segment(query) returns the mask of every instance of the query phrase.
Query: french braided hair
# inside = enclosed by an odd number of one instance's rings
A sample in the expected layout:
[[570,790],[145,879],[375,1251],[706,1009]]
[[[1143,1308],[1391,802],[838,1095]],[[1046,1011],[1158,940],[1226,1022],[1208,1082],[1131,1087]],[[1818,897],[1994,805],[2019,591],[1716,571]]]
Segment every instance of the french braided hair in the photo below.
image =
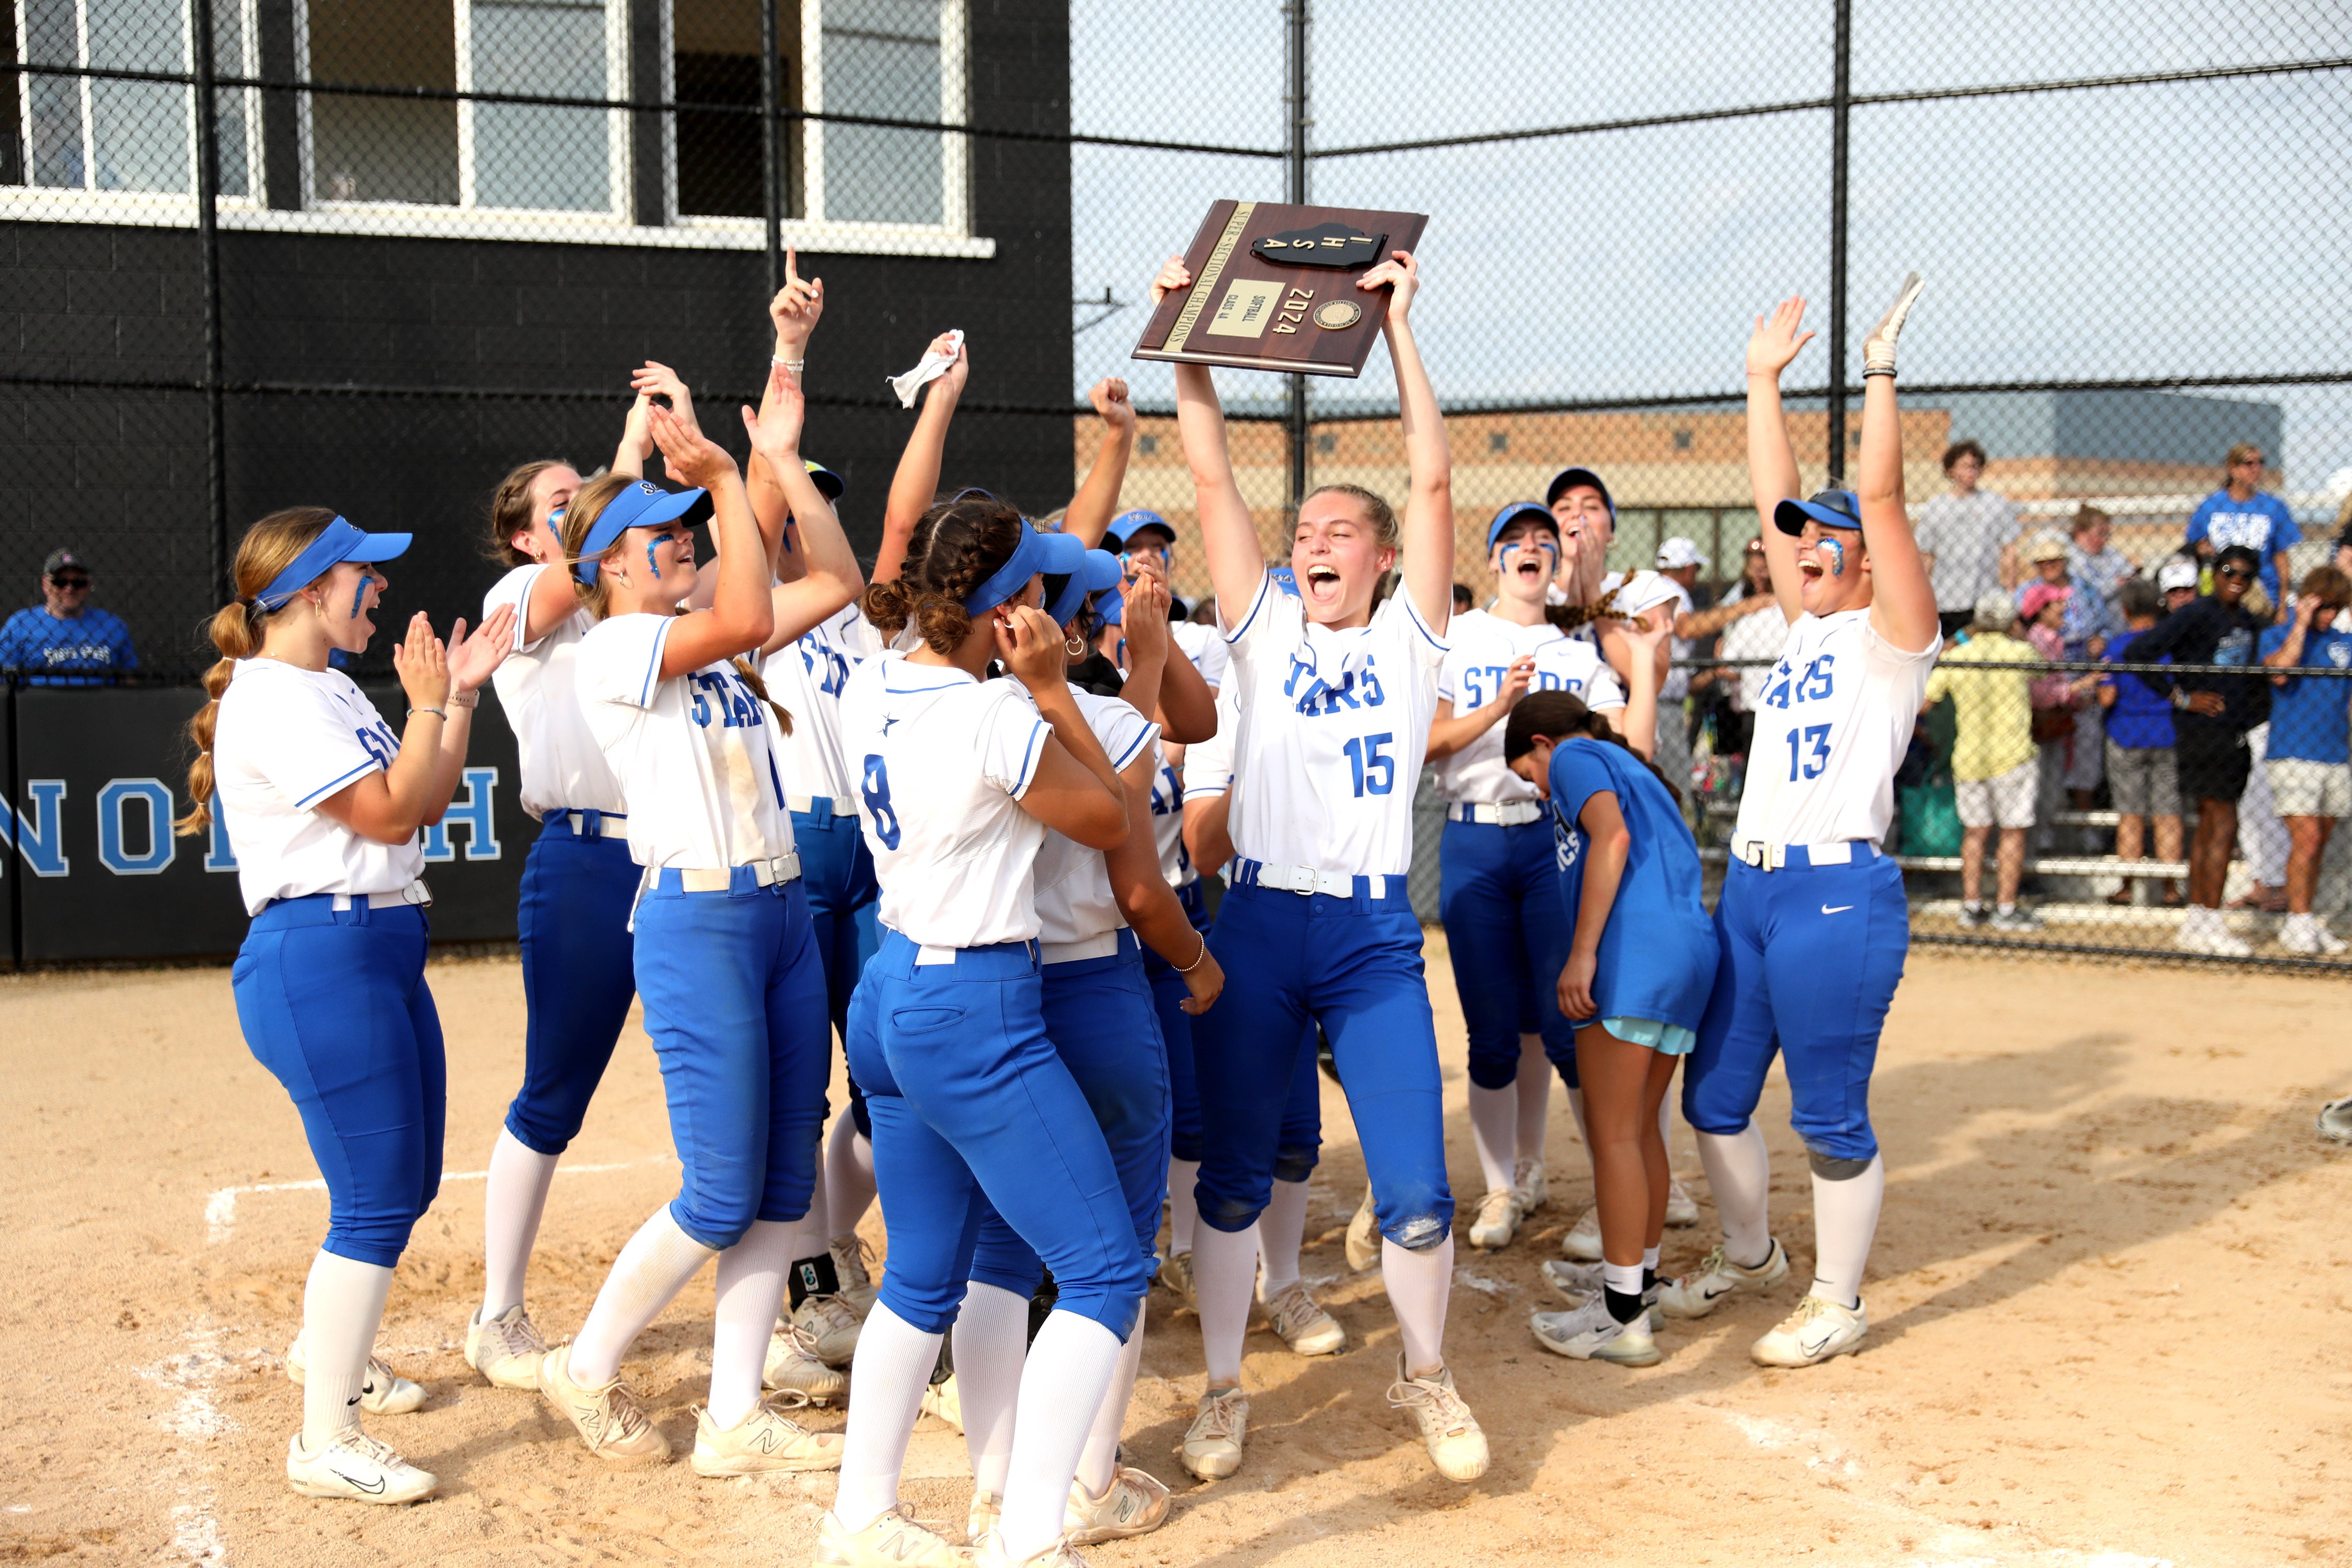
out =
[[1547,605],[1544,612],[1546,620],[1552,626],[1563,631],[1572,631],[1584,625],[1606,619],[1630,620],[1635,617],[1615,608],[1616,601],[1622,589],[1622,583],[1619,587],[1610,589],[1591,605]]
[[924,545],[919,559],[911,553],[898,580],[871,584],[861,601],[865,615],[887,640],[893,640],[911,623],[926,646],[943,657],[951,654],[971,632],[972,620],[963,603],[988,577],[1005,565],[1019,544],[1023,521],[1019,511],[1003,501],[974,492],[932,506],[917,526],[916,536]]
[[1679,805],[1683,794],[1650,759],[1641,757],[1601,715],[1592,712],[1580,698],[1564,691],[1539,691],[1528,693],[1511,711],[1505,730],[1504,752],[1507,763],[1532,752],[1535,739],[1541,736],[1558,742],[1578,735],[1621,746],[1635,756],[1661,783]]

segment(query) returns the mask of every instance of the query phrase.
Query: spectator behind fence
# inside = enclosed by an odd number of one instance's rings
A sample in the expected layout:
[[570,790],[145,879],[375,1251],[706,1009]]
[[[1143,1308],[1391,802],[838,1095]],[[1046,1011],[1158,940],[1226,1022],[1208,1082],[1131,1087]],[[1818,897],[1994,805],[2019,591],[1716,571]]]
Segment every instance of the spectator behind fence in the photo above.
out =
[[[2079,759],[2093,742],[2085,735],[2084,714],[2095,711],[2095,674],[2074,678],[2062,671],[2035,679],[2031,690],[2032,738],[2040,749],[2037,768],[2037,820],[2042,825],[2040,836],[2044,847],[2059,847],[2058,815],[2069,799],[2072,781],[2087,772],[2093,782],[2084,797],[2095,789],[2100,769],[2085,769]],[[2028,585],[2022,595],[2021,617],[2026,624],[2026,639],[2039,658],[2053,664],[2071,658],[2063,635],[2068,616],[2078,593],[2068,584],[2038,581]]]
[[2225,459],[2225,485],[2199,505],[2187,527],[2187,543],[2201,561],[2213,561],[2230,546],[2244,546],[2259,558],[2259,578],[2272,604],[2283,604],[2282,584],[2288,581],[2287,552],[2303,536],[2284,500],[2257,490],[2265,461],[2262,449],[2252,443],[2241,443],[2230,448]]
[[[2016,906],[2028,833],[2035,821],[2036,750],[2031,728],[2030,670],[2024,668],[1970,668],[1981,665],[2027,666],[2039,661],[2034,649],[2012,636],[2018,610],[2008,594],[1996,586],[1982,594],[1974,608],[1967,642],[1947,647],[1928,679],[1922,712],[1948,697],[1955,706],[1956,735],[1951,763],[1957,812],[1963,827],[1961,926],[1971,929],[1988,924],[2000,931],[2032,931],[2041,922]],[[1998,827],[1997,906],[1989,915],[1980,897],[1987,837]]]
[[2181,801],[2196,801],[2196,823],[2189,855],[2189,900],[2176,943],[2186,952],[2225,957],[2249,957],[2252,948],[2228,930],[2221,907],[2231,852],[2236,837],[2238,807],[2252,766],[2245,732],[2268,717],[2269,683],[2229,670],[2253,662],[2258,626],[2242,603],[2262,567],[2258,554],[2246,545],[2223,548],[2214,561],[2214,594],[2189,601],[2147,631],[2134,644],[2136,663],[2170,660],[2182,668],[2171,674],[2142,673],[2135,677],[2172,702]]
[[[2112,675],[2101,679],[2098,699],[2105,709],[2106,774],[2111,804],[2117,814],[2116,856],[2122,862],[2143,859],[2146,829],[2153,817],[2157,858],[2175,863],[2182,858],[2182,826],[2170,701],[2137,679]],[[2155,626],[2166,609],[2160,584],[2136,578],[2125,584],[2118,599],[2126,627],[2108,644],[2104,658],[2112,663],[2136,662],[2135,645],[2139,635]],[[2198,574],[2194,563],[2175,560],[2165,566],[2158,584],[2182,594],[2183,602],[2193,602]],[[2177,882],[2168,878],[2160,885],[2160,900],[2168,908],[2183,902]],[[2134,902],[2134,885],[2128,878],[2106,900],[2117,906]]]
[[2352,579],[2332,564],[2307,573],[2292,619],[2263,631],[2259,645],[2273,687],[2265,766],[2275,808],[2291,838],[2285,881],[2289,914],[2277,937],[2280,946],[2292,952],[2311,955],[2341,953],[2348,947],[2313,915],[2313,903],[2319,870],[2336,819],[2352,812],[2352,681],[2343,677],[2289,674],[2298,668],[2352,670],[2352,632],[2340,625],[2352,600]]
[[1727,688],[1727,711],[1720,721],[1717,751],[1729,756],[1747,753],[1766,678],[1788,640],[1786,617],[1769,613],[1778,606],[1771,590],[1769,562],[1760,538],[1752,538],[1744,549],[1741,579],[1727,591],[1722,608],[1734,616],[1721,629],[1716,656],[1726,661],[1763,661],[1742,668],[1727,668],[1706,672]]
[[2100,659],[2106,642],[2121,632],[2125,624],[2116,599],[2124,584],[2137,575],[2138,567],[2128,556],[2110,546],[2112,521],[2101,509],[2084,504],[2072,521],[2066,563],[2066,579],[2077,590],[2065,631],[2069,659]]
[[89,605],[93,579],[85,563],[74,552],[60,548],[46,558],[41,575],[45,604],[18,610],[0,628],[0,669],[35,686],[87,686],[110,684],[123,672],[138,668],[131,636],[124,623],[110,611]]
[[1974,440],[1961,440],[1948,447],[1941,462],[1951,483],[1951,492],[1930,499],[1921,508],[1916,534],[1937,602],[1941,628],[1947,638],[1971,622],[1979,597],[1995,587],[2013,587],[2019,574],[2012,549],[2020,529],[2016,509],[2005,497],[1978,488],[1986,460],[1983,447]]
[[1466,584],[1455,582],[1452,589],[1454,613],[1457,615],[1467,613],[1474,607],[1473,594]]

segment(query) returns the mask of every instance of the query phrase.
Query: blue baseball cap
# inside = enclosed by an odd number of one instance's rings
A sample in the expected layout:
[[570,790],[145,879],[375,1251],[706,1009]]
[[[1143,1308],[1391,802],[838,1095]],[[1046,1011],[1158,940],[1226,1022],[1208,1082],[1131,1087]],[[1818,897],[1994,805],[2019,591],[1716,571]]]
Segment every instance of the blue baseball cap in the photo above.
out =
[[1594,470],[1581,466],[1570,466],[1559,471],[1549,483],[1545,494],[1545,505],[1547,509],[1557,502],[1565,489],[1580,485],[1592,487],[1601,496],[1608,510],[1613,530],[1617,513],[1612,498],[1605,483]]
[[579,581],[591,585],[596,581],[600,559],[630,527],[660,527],[688,515],[707,502],[708,492],[700,488],[674,492],[653,481],[640,479],[616,494],[600,512],[583,542],[574,570]]
[[1816,492],[1809,500],[1784,499],[1775,506],[1773,522],[1782,532],[1793,536],[1802,534],[1808,519],[1832,528],[1859,531],[1862,527],[1857,496],[1848,489],[1830,489]]
[[1060,594],[1047,608],[1048,615],[1059,625],[1068,626],[1084,608],[1088,595],[1118,586],[1124,573],[1117,555],[1099,549],[1086,550],[1079,568],[1071,574]]
[[1131,542],[1137,534],[1147,530],[1158,530],[1172,543],[1177,537],[1175,529],[1158,512],[1146,509],[1135,509],[1121,514],[1111,521],[1110,530],[1125,541]]
[[1286,564],[1270,568],[1269,574],[1277,588],[1293,598],[1300,598],[1293,568]]
[[1087,549],[1073,535],[1038,531],[1024,518],[1021,524],[1021,538],[1010,558],[963,601],[966,612],[976,615],[989,610],[1020,594],[1034,576],[1078,573],[1085,563]]
[[1494,517],[1487,531],[1486,542],[1490,554],[1506,529],[1515,523],[1523,521],[1537,524],[1552,531],[1556,540],[1559,534],[1558,523],[1547,507],[1529,501],[1517,501],[1504,505]]
[[255,605],[265,613],[275,613],[305,587],[343,561],[373,563],[395,558],[408,550],[414,537],[410,532],[368,534],[339,515],[254,599]]

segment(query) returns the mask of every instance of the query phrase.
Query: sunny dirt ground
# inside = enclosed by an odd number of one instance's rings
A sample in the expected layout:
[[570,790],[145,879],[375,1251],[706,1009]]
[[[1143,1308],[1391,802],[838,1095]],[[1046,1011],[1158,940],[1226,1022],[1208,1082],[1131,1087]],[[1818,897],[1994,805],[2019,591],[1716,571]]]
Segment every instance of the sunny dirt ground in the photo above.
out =
[[[1553,1118],[1553,1205],[1505,1253],[1460,1255],[1449,1354],[1494,1446],[1494,1469],[1470,1488],[1439,1480],[1384,1397],[1397,1340],[1374,1276],[1345,1277],[1339,1239],[1362,1179],[1343,1102],[1329,1088],[1307,1273],[1357,1342],[1340,1357],[1306,1362],[1254,1335],[1250,1461],[1232,1480],[1179,1487],[1174,1516],[1159,1534],[1089,1553],[1105,1564],[1660,1563],[2221,1565],[2351,1562],[2352,1156],[2312,1138],[2315,1105],[2352,1088],[2352,1040],[2340,982],[1915,957],[1888,1031],[1874,1101],[1892,1173],[1861,1353],[1805,1373],[1763,1373],[1745,1349],[1795,1298],[1736,1299],[1709,1320],[1664,1329],[1664,1364],[1637,1373],[1551,1358],[1528,1338],[1525,1314],[1549,1303],[1536,1271],[1590,1193],[1565,1104]],[[533,1397],[479,1385],[457,1352],[479,1282],[479,1172],[520,1069],[522,1010],[517,966],[500,959],[435,966],[450,1058],[449,1178],[399,1272],[382,1347],[432,1400],[376,1429],[444,1479],[437,1500],[390,1511],[292,1497],[281,1464],[300,1398],[278,1368],[326,1208],[293,1110],[238,1039],[225,969],[0,978],[0,1558],[464,1568],[582,1561],[718,1565],[805,1563],[830,1479],[698,1481],[682,1462],[651,1474],[606,1472]],[[552,1333],[572,1331],[620,1241],[670,1191],[674,1173],[650,1051],[630,1037],[557,1185],[531,1281],[534,1314]],[[1195,1324],[1156,1292],[1128,1451],[1171,1483],[1188,1482],[1171,1454],[1202,1383]],[[708,1357],[708,1275],[650,1331],[630,1367],[674,1440],[689,1438]],[[1775,1228],[1810,1265],[1809,1185],[1777,1086],[1763,1112],[1777,1163]],[[908,1473],[916,1512],[961,1517],[961,1440],[926,1418]],[[1432,971],[1454,1107],[1452,1173],[1466,1201],[1479,1187],[1460,1100],[1460,1022],[1434,932]],[[1701,1227],[1668,1234],[1668,1266],[1696,1263],[1714,1234],[1687,1131],[1677,1127],[1676,1161],[1702,1198]]]

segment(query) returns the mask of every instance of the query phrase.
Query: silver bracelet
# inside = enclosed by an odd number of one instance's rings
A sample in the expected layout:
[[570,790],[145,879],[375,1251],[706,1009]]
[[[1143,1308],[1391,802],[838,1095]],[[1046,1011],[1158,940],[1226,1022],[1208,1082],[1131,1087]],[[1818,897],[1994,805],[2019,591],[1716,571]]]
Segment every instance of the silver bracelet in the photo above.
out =
[[772,364],[798,374],[803,369],[806,362],[805,358],[796,361],[787,360],[778,356],[772,355]]
[[1187,966],[1175,966],[1175,972],[1181,973],[1190,973],[1198,969],[1207,955],[1205,936],[1200,938],[1201,944],[1200,951],[1192,963]]

